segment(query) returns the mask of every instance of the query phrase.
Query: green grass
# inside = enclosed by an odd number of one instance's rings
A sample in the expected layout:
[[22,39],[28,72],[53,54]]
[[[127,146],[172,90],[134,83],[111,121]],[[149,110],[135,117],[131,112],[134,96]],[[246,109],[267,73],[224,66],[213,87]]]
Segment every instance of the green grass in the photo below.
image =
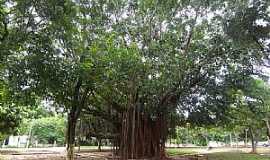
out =
[[254,154],[240,153],[234,153],[228,152],[230,153],[217,153],[209,154],[208,156],[208,160],[270,160],[270,156],[266,157],[268,156],[263,156]]
[[[269,154],[267,155],[269,156],[265,156],[257,154],[250,154],[242,152],[241,150],[237,151],[228,151],[216,150],[220,152],[210,153],[208,155],[208,160],[270,160],[270,153],[268,152],[264,152]],[[201,152],[202,151],[206,149],[200,148],[168,148],[166,151],[169,156],[178,156],[196,154],[200,154]]]
[[194,154],[198,153],[198,149],[190,148],[180,148],[182,149],[176,148],[169,148],[167,149],[166,150],[167,154],[170,156],[184,155],[189,154]]

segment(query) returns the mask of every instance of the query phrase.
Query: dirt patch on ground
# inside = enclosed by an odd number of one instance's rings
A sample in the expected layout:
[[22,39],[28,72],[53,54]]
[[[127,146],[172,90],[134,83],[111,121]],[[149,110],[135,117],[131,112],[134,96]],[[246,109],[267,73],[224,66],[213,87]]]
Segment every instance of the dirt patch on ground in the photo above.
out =
[[[9,150],[1,150],[0,153],[4,159],[5,160],[65,160],[65,149],[63,148],[35,148],[37,149],[33,149]],[[75,159],[78,160],[119,160],[119,158],[113,156],[109,149],[102,152],[98,152],[95,150],[83,150],[79,153],[75,153]],[[186,156],[176,156],[168,158],[167,160],[206,160],[203,155],[199,156],[200,155],[190,155]],[[156,159],[151,159],[154,160]]]
[[[7,160],[65,160],[65,154],[63,153],[16,153],[14,154],[4,155],[4,158]],[[108,158],[110,154],[109,152],[101,152],[97,153],[93,152],[94,153],[77,153],[75,154],[76,160],[104,160],[108,159]]]
[[[39,154],[24,154],[6,155],[4,156],[5,160],[65,160],[65,155],[63,154],[53,154],[49,153],[47,154],[41,153]],[[76,154],[76,160],[119,160],[119,158],[110,157],[112,156],[108,155],[111,153],[79,153],[81,154]],[[190,157],[173,157],[166,159],[169,160],[206,160],[206,158],[193,156],[188,156]]]

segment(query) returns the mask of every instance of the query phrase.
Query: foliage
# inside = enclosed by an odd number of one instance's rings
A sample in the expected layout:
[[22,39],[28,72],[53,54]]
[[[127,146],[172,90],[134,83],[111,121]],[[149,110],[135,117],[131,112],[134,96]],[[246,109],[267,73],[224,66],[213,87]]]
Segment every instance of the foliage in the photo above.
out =
[[22,107],[15,104],[10,100],[10,96],[9,92],[5,83],[0,79],[0,141],[4,139],[8,134],[12,134],[19,125],[19,124],[23,117],[23,115],[25,112],[26,111]]
[[191,127],[186,126],[184,127],[176,127],[176,135],[173,137],[171,138],[175,139],[177,144],[194,144],[200,146],[207,146],[210,140],[211,141],[217,141],[227,143],[226,139],[229,135],[229,131],[227,131],[223,128],[217,127],[212,126],[212,128],[208,127]]
[[243,130],[250,127],[255,129],[259,129],[264,128],[265,124],[263,120],[268,117],[269,107],[269,97],[270,89],[268,84],[263,81],[259,79],[256,79],[252,78],[245,82],[242,86],[238,86],[237,85],[238,89],[232,89],[230,93],[231,93],[232,97],[231,112],[230,111],[231,122],[232,128],[234,127],[235,128],[239,127],[238,130],[241,129]]
[[269,6],[270,2],[266,0],[255,0],[253,1],[245,4],[245,6],[239,6],[235,7],[231,10],[231,14],[228,14],[226,23],[225,28],[226,33],[233,38],[235,42],[241,45],[247,46],[250,48],[258,47],[264,52],[268,52],[270,48],[269,49],[269,45],[266,41],[270,38],[270,25],[269,23],[270,19],[269,10]]
[[38,140],[39,143],[48,144],[52,144],[55,142],[58,144],[64,144],[65,137],[65,133],[66,121],[61,117],[47,117],[43,118],[30,120],[28,122],[28,133],[29,131],[31,132],[31,136],[35,138],[34,139]]
[[34,118],[39,118],[45,116],[51,115],[52,113],[46,110],[43,105],[42,106],[38,100],[38,104],[32,104],[32,106],[28,105],[26,106],[19,102],[13,99],[14,98],[6,83],[3,82],[5,81],[0,81],[0,136],[0,140],[4,139],[7,136],[11,134],[19,134],[21,133],[20,128],[21,122],[27,120],[25,119]]
[[[0,29],[1,47],[4,53],[2,59],[6,61],[2,76],[13,98],[22,106],[31,106],[44,99],[54,102],[55,107],[64,109],[68,114],[67,137],[68,149],[74,146],[76,123],[82,114],[90,114],[90,120],[94,115],[94,120],[109,121],[111,135],[116,135],[123,145],[132,148],[135,143],[150,141],[148,147],[159,147],[160,142],[164,143],[169,131],[173,132],[176,125],[180,126],[188,122],[192,125],[205,126],[216,124],[225,124],[240,111],[247,115],[245,120],[249,121],[253,118],[252,111],[259,103],[247,102],[242,102],[244,96],[254,99],[261,99],[255,95],[247,95],[253,91],[244,90],[244,85],[254,75],[260,76],[260,70],[254,67],[262,64],[267,56],[262,42],[268,39],[269,26],[253,25],[255,21],[261,18],[267,21],[269,17],[266,10],[267,0],[260,2],[256,0],[250,6],[248,1],[181,1],[171,0],[167,3],[158,0],[120,1],[81,1],[63,0],[59,1],[45,0],[41,1],[33,0],[12,0],[7,3],[1,3],[0,25],[5,27],[6,18],[9,24],[6,29]],[[141,124],[148,126],[144,134],[140,136]],[[146,136],[148,132],[156,135],[153,140]],[[236,102],[240,102],[235,111],[231,105]],[[248,39],[247,46],[242,39]],[[156,148],[148,150],[155,151],[160,150]],[[238,90],[241,97],[237,98]],[[132,140],[127,139],[131,136]]]
[[[19,24],[10,28],[18,30],[20,37],[25,37],[23,41],[24,45],[18,50],[13,50],[21,55],[11,53],[8,58],[11,63],[9,68],[11,87],[19,91],[26,87],[25,93],[29,93],[33,91],[38,95],[48,97],[60,106],[65,106],[68,110],[72,104],[73,88],[76,84],[79,77],[83,80],[83,91],[89,87],[99,93],[105,91],[106,95],[101,95],[105,100],[109,96],[113,96],[123,107],[128,103],[126,98],[130,93],[126,91],[132,91],[137,89],[143,102],[147,104],[144,108],[154,114],[159,111],[158,99],[162,99],[163,93],[168,93],[167,102],[175,99],[177,103],[181,103],[181,110],[196,111],[191,113],[189,119],[193,121],[212,121],[214,116],[207,116],[209,109],[216,113],[216,118],[221,118],[224,109],[216,110],[226,105],[214,103],[213,94],[222,94],[222,87],[227,83],[216,83],[213,79],[218,78],[221,82],[229,75],[233,76],[245,74],[250,71],[251,59],[254,64],[260,57],[256,49],[250,55],[244,47],[235,46],[226,36],[217,32],[223,28],[219,25],[223,19],[203,19],[206,15],[203,11],[208,8],[218,10],[219,3],[208,4],[201,1],[196,2],[182,2],[176,5],[174,0],[167,4],[160,4],[155,8],[156,0],[145,4],[142,0],[135,4],[129,4],[126,0],[120,3],[108,2],[95,2],[96,5],[90,5],[86,2],[76,3],[69,1],[64,3],[48,1],[48,3],[35,3],[35,1],[15,1],[14,10],[10,14],[18,18],[9,20]],[[208,97],[198,106],[191,104],[199,101],[194,94]],[[185,9],[197,10],[198,17],[189,16],[185,13]],[[158,28],[164,21],[168,27],[164,31]],[[132,14],[132,16],[121,18],[114,14]],[[197,114],[205,114],[205,118],[196,120]],[[108,20],[110,16],[118,18],[116,22]],[[222,68],[226,70],[225,76],[219,73]],[[183,14],[182,19],[173,14],[177,13]],[[213,88],[221,88],[214,93],[210,93]],[[21,19],[24,18],[32,19],[27,23]],[[100,9],[105,5],[110,6],[105,10]],[[127,42],[125,37],[129,37],[132,42]],[[197,22],[198,18],[202,18],[202,23]],[[194,33],[189,35],[189,27]],[[123,94],[123,98],[118,97],[119,93]],[[31,11],[31,7],[35,8],[35,12]],[[34,19],[37,15],[41,20]],[[105,29],[111,26],[111,31]],[[123,11],[130,6],[130,10]],[[189,41],[187,45],[182,41]],[[91,16],[90,11],[96,14]],[[211,107],[206,106],[211,102]],[[125,86],[131,86],[126,90]],[[215,18],[222,16],[218,14]],[[115,95],[109,93],[116,93]]]

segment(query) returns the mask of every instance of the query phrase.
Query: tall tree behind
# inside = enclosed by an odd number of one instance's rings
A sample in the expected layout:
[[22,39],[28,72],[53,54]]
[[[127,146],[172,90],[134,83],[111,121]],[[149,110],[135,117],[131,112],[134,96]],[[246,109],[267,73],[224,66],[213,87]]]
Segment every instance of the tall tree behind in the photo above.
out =
[[86,104],[88,98],[93,87],[93,83],[96,69],[93,65],[89,49],[94,40],[98,38],[98,34],[104,32],[106,17],[104,13],[106,9],[102,1],[92,2],[85,1],[75,2],[67,0],[55,1],[48,0],[42,1],[31,0],[29,1],[11,1],[6,3],[7,7],[10,11],[9,16],[9,27],[12,31],[13,35],[8,45],[11,46],[14,41],[20,42],[17,48],[8,48],[11,50],[6,58],[8,62],[8,72],[5,76],[14,92],[17,91],[19,97],[22,93],[30,98],[34,94],[43,98],[54,102],[56,106],[64,108],[68,115],[68,119],[66,136],[67,148],[67,159],[74,159],[75,131],[77,119],[79,118],[82,109]]

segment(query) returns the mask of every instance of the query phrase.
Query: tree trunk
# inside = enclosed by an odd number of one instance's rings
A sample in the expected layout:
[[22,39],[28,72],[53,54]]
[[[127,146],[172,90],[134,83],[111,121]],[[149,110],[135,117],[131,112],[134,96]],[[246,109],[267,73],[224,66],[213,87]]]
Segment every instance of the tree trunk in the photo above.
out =
[[257,153],[256,146],[257,148],[255,140],[254,133],[251,127],[249,129],[251,141],[252,143],[252,153]]
[[167,135],[167,123],[164,116],[160,115],[156,116],[154,120],[148,115],[142,112],[136,111],[134,116],[134,109],[133,107],[123,114],[122,121],[121,133],[119,138],[120,142],[119,150],[121,159],[125,160],[130,158],[134,159],[143,158],[153,158],[157,160],[165,158],[165,143]]
[[66,140],[67,146],[67,155],[66,159],[69,160],[74,160],[74,155],[75,141],[75,137],[76,125],[77,119],[74,114],[74,113],[71,112],[68,116],[68,123],[66,136],[67,136]]
[[234,146],[233,145],[232,136],[231,132],[229,136],[230,136],[230,147]]
[[132,142],[131,146],[132,144],[131,149],[131,158],[134,159],[134,152],[136,152],[135,149],[135,134],[136,120],[136,108],[133,109],[133,113],[132,118],[133,116],[132,121],[132,140],[131,144]]
[[81,95],[80,90],[82,83],[82,79],[83,78],[79,77],[75,87],[72,101],[72,106],[69,112],[68,117],[67,131],[66,135],[67,151],[67,155],[66,159],[69,160],[74,160],[74,152],[75,144],[76,128],[76,124],[81,112],[82,108],[82,107],[85,103],[89,90],[89,88],[87,88],[81,98]]
[[27,140],[26,147],[27,148],[29,148],[31,142],[31,138],[32,132],[31,134],[32,130],[32,121],[30,127],[30,128]]
[[81,150],[81,143],[80,145],[81,141],[81,137],[79,135],[78,140],[78,145],[77,143],[78,147],[78,154]]
[[248,145],[248,129],[245,129],[245,147],[249,146]]
[[101,148],[102,144],[101,138],[98,138],[98,151],[101,152]]
[[265,119],[266,126],[267,128],[267,132],[268,142],[270,145],[270,127],[269,120],[267,119]]

